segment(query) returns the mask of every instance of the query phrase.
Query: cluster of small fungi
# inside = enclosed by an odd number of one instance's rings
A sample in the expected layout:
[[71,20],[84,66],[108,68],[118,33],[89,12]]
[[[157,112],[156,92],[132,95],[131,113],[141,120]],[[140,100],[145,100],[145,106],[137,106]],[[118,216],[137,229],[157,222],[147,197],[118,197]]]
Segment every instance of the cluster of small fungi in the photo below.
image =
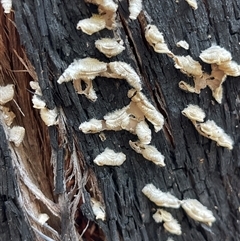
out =
[[[175,209],[182,207],[189,217],[199,222],[201,222],[211,226],[215,219],[211,211],[209,210],[196,199],[192,199],[180,200],[171,194],[163,192],[157,188],[152,184],[147,184],[142,190],[143,194],[147,196],[150,200],[160,207],[174,208]],[[177,235],[181,235],[182,231],[181,232],[181,227],[177,220],[173,218],[172,214],[163,209],[157,209],[157,211],[153,214],[153,218],[157,223],[164,222],[163,226],[169,232]]]
[[[74,60],[63,73],[57,81],[60,85],[64,82],[73,81],[73,86],[78,94],[82,94],[92,101],[97,101],[97,96],[93,88],[92,82],[97,76],[115,79],[125,79],[132,88],[128,92],[129,104],[123,108],[107,114],[101,120],[93,119],[80,124],[79,128],[84,134],[97,133],[107,130],[112,130],[116,131],[125,130],[137,136],[138,140],[134,142],[130,140],[129,144],[132,149],[143,156],[146,159],[160,166],[165,166],[164,157],[155,147],[150,144],[152,138],[151,131],[146,121],[147,120],[153,125],[156,133],[162,129],[164,122],[164,118],[150,102],[142,92],[142,87],[140,78],[134,69],[128,63],[117,61],[106,63],[93,58],[87,57],[88,58]],[[160,53],[164,53],[174,60],[176,68],[188,76],[193,77],[195,86],[191,86],[183,81],[179,81],[179,87],[184,90],[193,93],[200,93],[200,90],[208,86],[212,90],[213,96],[220,104],[222,100],[222,84],[228,75],[233,76],[240,76],[240,66],[233,61],[230,53],[224,49],[218,46],[213,46],[203,51],[200,55],[200,59],[206,63],[211,64],[212,71],[211,74],[204,73],[199,62],[194,60],[191,56],[179,56],[175,55],[169,50],[162,34],[155,25],[148,24],[145,30],[145,36],[148,43],[153,47],[155,52]],[[210,211],[198,201],[194,199],[179,200],[169,193],[165,193],[156,188],[153,184],[148,184],[141,190],[148,198],[158,206],[163,207],[178,208],[182,207],[187,214],[195,220],[211,226],[215,219],[211,211]],[[98,14],[93,14],[91,18],[80,20],[77,25],[77,29],[89,35],[91,35],[105,28],[112,30],[116,27],[116,13],[118,6],[113,0],[84,0],[87,2],[98,6]],[[233,142],[227,134],[211,120],[204,122],[205,114],[200,107],[194,105],[190,105],[181,112],[190,119],[200,134],[217,142],[218,145],[225,147],[231,150],[233,147]],[[49,126],[58,124],[58,113],[57,108],[51,110],[47,108],[38,82],[31,82],[30,85],[35,92],[32,99],[33,107],[39,109],[41,117],[46,125]],[[121,53],[125,48],[121,39],[103,38],[95,41],[95,47],[107,57],[111,58]],[[117,153],[107,148],[92,161],[99,166],[107,165],[114,166],[121,165],[126,159],[126,155],[121,152]],[[156,222],[164,222],[163,227],[170,232],[179,235],[182,233],[180,224],[177,221],[170,213],[163,209],[157,209],[153,217]],[[106,215],[103,204],[95,199],[91,198],[92,209],[97,219],[106,220]],[[129,0],[129,10],[131,19],[136,19],[142,8],[142,0]],[[8,126],[10,126],[15,115],[4,106],[0,106],[1,110],[1,118],[3,118]],[[5,90],[0,89],[0,104],[2,105],[13,98],[13,85],[0,88],[8,88],[11,95],[4,100],[4,96]],[[9,132],[10,138],[17,146],[22,140],[15,140],[17,127],[12,127]],[[190,45],[185,41],[178,41],[177,46],[188,49]],[[197,2],[194,0],[186,0],[193,9],[197,9]],[[4,7],[6,5],[5,12],[9,12],[9,1],[0,0]],[[86,87],[83,91],[81,82],[85,83]]]
[[13,100],[14,94],[14,86],[11,84],[9,84],[5,86],[0,86],[0,119],[2,124],[4,124],[6,134],[8,137],[7,139],[11,142],[13,142],[16,147],[19,147],[23,140],[25,134],[25,130],[26,129],[21,126],[12,126],[13,121],[16,116],[15,115],[9,108],[4,106],[9,101]]
[[[193,78],[195,86],[192,86],[183,81],[179,81],[179,87],[183,90],[188,92],[200,94],[200,91],[208,86],[211,90],[213,96],[218,103],[222,102],[223,89],[222,86],[223,82],[227,79],[227,75],[237,77],[235,76],[240,76],[240,66],[236,62],[232,61],[232,57],[230,52],[219,46],[214,45],[207,49],[202,52],[199,57],[204,62],[211,65],[211,73],[209,74],[204,72],[200,63],[188,55],[186,56],[179,56],[175,55],[168,49],[167,45],[164,40],[163,34],[159,31],[155,25],[147,25],[145,32],[145,37],[148,42],[153,48],[155,52],[160,53],[165,53],[174,60],[175,64],[175,68],[180,70],[180,71],[188,76]],[[177,45],[185,48],[189,48],[186,42],[180,41]]]

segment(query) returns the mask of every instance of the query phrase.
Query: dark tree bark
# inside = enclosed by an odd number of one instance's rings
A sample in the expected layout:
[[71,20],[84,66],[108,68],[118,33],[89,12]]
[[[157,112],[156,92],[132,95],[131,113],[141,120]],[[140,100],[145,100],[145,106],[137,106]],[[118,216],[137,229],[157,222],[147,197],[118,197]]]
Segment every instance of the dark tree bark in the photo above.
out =
[[[224,89],[222,104],[218,104],[213,98],[210,90],[206,87],[200,94],[184,93],[178,86],[179,80],[193,81],[174,67],[174,61],[166,55],[154,52],[145,39],[144,30],[147,24],[155,24],[162,33],[169,48],[175,55],[189,55],[198,61],[200,52],[215,43],[232,53],[233,59],[240,64],[240,4],[233,0],[198,1],[198,9],[194,11],[185,1],[143,1],[143,10],[135,21],[129,19],[128,2],[124,0],[118,2],[117,27],[115,31],[103,30],[90,36],[76,29],[78,20],[90,17],[92,13],[97,11],[96,6],[77,0],[23,0],[13,2],[13,13],[4,16],[1,11],[2,25],[2,42],[6,49],[2,52],[1,65],[3,70],[1,84],[15,83],[15,99],[19,107],[12,102],[7,104],[16,115],[15,124],[25,127],[26,131],[24,140],[20,147],[16,147],[8,142],[4,134],[5,128],[2,122],[0,149],[1,175],[0,191],[1,211],[0,240],[51,240],[129,240],[146,241],[167,240],[170,236],[175,240],[196,240],[200,241],[221,240],[240,240],[240,198],[239,194],[240,140],[239,122],[240,110],[240,84],[239,77],[228,77],[223,85]],[[130,88],[126,81],[99,77],[92,81],[98,97],[97,102],[92,102],[75,92],[72,82],[58,84],[57,79],[74,59],[89,57],[93,57],[105,62],[110,62],[94,47],[94,40],[105,37],[119,37],[123,39],[126,50],[111,61],[124,61],[136,69],[142,80],[143,92],[165,118],[165,123],[161,132],[155,133],[152,124],[152,143],[165,157],[166,167],[157,166],[132,150],[129,145],[129,140],[137,140],[135,136],[126,131],[105,131],[106,140],[102,142],[97,134],[84,134],[79,131],[79,124],[92,118],[101,119],[107,113],[126,106],[129,102],[127,92]],[[155,223],[152,216],[157,207],[142,194],[142,189],[147,183],[152,183],[164,192],[169,192],[181,200],[189,198],[197,199],[212,211],[216,220],[211,227],[193,220],[181,209],[168,209],[182,226],[182,235],[177,236],[165,231],[162,224]],[[191,122],[180,113],[189,104],[199,105],[206,113],[208,119],[212,119],[228,133],[234,140],[233,150],[217,146],[216,142],[199,135]],[[29,82],[33,79],[38,80],[48,109],[58,108],[60,124],[46,128],[40,118],[38,111],[32,108]],[[93,164],[93,159],[107,147],[126,153],[127,161],[119,167],[100,167]],[[90,197],[94,197],[104,203],[106,210],[106,221],[96,220],[90,204]],[[183,39],[190,44],[189,51],[176,47],[176,42]],[[41,225],[38,215],[45,213],[50,217],[46,224]],[[203,63],[204,71],[209,72],[210,66]]]

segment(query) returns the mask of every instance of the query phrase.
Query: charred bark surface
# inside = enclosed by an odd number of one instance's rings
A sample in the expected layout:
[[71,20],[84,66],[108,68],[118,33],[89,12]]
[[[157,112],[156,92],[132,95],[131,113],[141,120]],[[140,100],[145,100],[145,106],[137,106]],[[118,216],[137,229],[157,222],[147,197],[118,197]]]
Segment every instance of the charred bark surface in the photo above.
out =
[[[178,87],[178,81],[188,78],[173,67],[174,63],[167,55],[155,53],[144,38],[144,29],[148,23],[156,24],[159,30],[163,33],[170,50],[177,55],[189,55],[197,60],[201,51],[215,44],[225,48],[231,52],[234,60],[240,64],[240,29],[240,5],[234,0],[210,1],[199,1],[197,10],[193,11],[185,1],[161,1],[143,1],[144,10],[135,22],[128,19],[128,1],[119,1],[117,20],[118,24],[116,31],[103,30],[90,36],[76,30],[76,25],[79,20],[89,17],[96,9],[94,5],[87,4],[83,1],[49,1],[40,0],[32,1],[14,1],[15,20],[22,44],[35,68],[43,95],[49,109],[60,108],[61,125],[48,128],[51,147],[51,159],[53,163],[55,193],[47,196],[56,204],[61,218],[54,221],[53,228],[58,231],[62,240],[73,240],[77,238],[85,240],[103,240],[103,235],[108,240],[139,240],[166,240],[173,235],[165,231],[162,225],[154,222],[152,215],[157,207],[144,196],[141,191],[146,184],[152,183],[163,191],[168,191],[180,199],[195,198],[213,211],[216,221],[211,228],[187,217],[182,209],[168,209],[182,226],[182,236],[174,236],[174,240],[240,240],[239,184],[240,146],[239,117],[240,113],[240,84],[239,77],[228,77],[224,85],[223,103],[221,105],[214,101],[209,90],[204,88],[199,95],[182,92]],[[106,139],[103,143],[97,134],[84,135],[78,128],[80,123],[93,118],[101,119],[107,113],[121,108],[129,103],[127,92],[130,87],[124,80],[112,80],[98,77],[93,81],[98,98],[94,103],[76,93],[71,82],[59,85],[56,81],[70,63],[75,59],[89,56],[108,62],[106,58],[94,48],[94,41],[99,38],[119,36],[124,40],[126,51],[112,59],[127,62],[137,70],[142,79],[144,92],[165,118],[165,124],[161,133],[155,133],[151,125],[153,135],[152,142],[166,158],[166,167],[162,168],[155,165],[134,152],[128,144],[129,140],[136,140],[136,137],[125,131],[113,132],[105,132]],[[199,135],[189,120],[180,114],[189,103],[199,105],[205,110],[208,119],[212,119],[233,137],[235,145],[232,151],[218,146],[212,141]],[[99,167],[93,164],[93,159],[107,147],[126,153],[127,161],[121,167]],[[90,203],[90,196],[103,201],[106,207],[107,221],[95,220]],[[183,38],[191,45],[188,51],[176,47],[175,43]],[[209,72],[209,66],[204,64],[204,70]],[[103,231],[104,235],[99,231],[98,226]],[[91,234],[90,228],[96,230]],[[193,81],[189,77],[188,82]]]

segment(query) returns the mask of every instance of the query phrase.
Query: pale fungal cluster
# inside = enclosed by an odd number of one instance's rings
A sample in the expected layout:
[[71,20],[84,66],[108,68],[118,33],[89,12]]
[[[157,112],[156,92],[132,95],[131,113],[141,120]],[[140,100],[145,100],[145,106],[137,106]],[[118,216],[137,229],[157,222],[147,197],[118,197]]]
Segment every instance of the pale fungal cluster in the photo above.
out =
[[58,123],[58,112],[56,107],[53,109],[49,109],[46,107],[46,103],[42,98],[42,92],[40,87],[37,81],[31,81],[30,84],[31,88],[36,91],[35,92],[32,98],[33,107],[40,110],[40,114],[41,118],[46,125],[48,126],[57,125]]
[[[107,114],[100,120],[94,118],[80,124],[79,128],[84,134],[95,133],[100,133],[102,142],[106,137],[102,131],[109,130],[119,131],[126,130],[138,137],[137,141],[129,141],[130,147],[145,158],[160,166],[165,166],[164,157],[155,147],[151,145],[152,134],[146,120],[153,124],[155,132],[161,131],[164,123],[164,118],[149,101],[141,91],[142,90],[141,79],[133,68],[125,62],[117,61],[106,63],[93,58],[87,58],[75,60],[68,67],[59,78],[57,82],[60,84],[64,82],[73,81],[74,87],[78,94],[83,94],[92,101],[96,101],[97,96],[93,88],[92,82],[97,76],[116,79],[125,79],[132,88],[128,92],[128,96],[131,100],[129,104],[123,108]],[[203,72],[201,64],[190,56],[177,56],[172,53],[165,42],[163,35],[155,25],[148,24],[145,30],[145,37],[148,43],[153,47],[155,52],[160,53],[165,53],[175,61],[175,67],[188,76],[193,77],[195,86],[191,86],[183,81],[179,82],[179,87],[184,90],[194,93],[200,93],[200,90],[208,86],[212,91],[214,97],[220,104],[222,99],[222,85],[227,75],[236,76],[240,75],[239,65],[232,61],[231,54],[218,46],[211,47],[201,53],[200,58],[205,62],[211,64],[212,70],[210,75]],[[178,208],[182,207],[189,216],[195,220],[211,226],[215,219],[211,211],[210,211],[198,201],[194,199],[180,200],[171,194],[163,192],[155,187],[153,184],[148,184],[141,190],[148,198],[158,206],[172,208]],[[81,29],[86,34],[91,35],[105,28],[110,29],[114,29],[116,25],[116,13],[118,6],[113,0],[84,0],[98,6],[98,14],[93,14],[91,18],[80,20],[77,25],[77,29]],[[215,141],[220,145],[232,149],[233,142],[230,137],[226,135],[222,129],[216,125],[214,121],[208,121],[204,122],[205,114],[201,107],[190,105],[181,112],[192,121],[199,133]],[[108,58],[114,57],[122,52],[125,48],[121,39],[103,38],[95,41],[95,47]],[[107,147],[103,152],[96,156],[93,162],[97,165],[120,166],[126,159],[126,155],[121,152],[117,153]],[[182,233],[180,224],[171,214],[163,209],[158,209],[153,217],[156,222],[162,222],[165,229],[174,234],[179,235]],[[100,202],[91,197],[91,203],[93,211],[97,219],[106,220],[105,208]],[[142,0],[129,0],[129,5],[130,19],[136,19],[142,9]],[[45,103],[40,97],[42,93],[35,93],[33,100],[34,106],[40,108],[43,121],[44,119],[43,114],[46,110]],[[55,125],[57,122],[57,110],[48,111],[47,119],[52,119]],[[185,41],[178,41],[177,46],[185,49],[189,49],[189,44]],[[186,0],[194,10],[198,8],[196,0]],[[86,89],[82,88],[82,80],[86,84]]]
[[87,0],[85,1],[93,4],[98,5],[98,10],[99,14],[93,14],[92,17],[85,19],[79,21],[77,25],[77,29],[80,30],[89,35],[91,35],[94,33],[98,32],[103,29],[106,28],[110,30],[115,28],[116,24],[115,17],[116,19],[116,13],[118,6],[111,0]]
[[14,93],[14,85],[10,84],[9,84],[5,86],[0,86],[0,105],[3,105],[7,103],[8,102],[13,99]]
[[130,89],[128,93],[128,97],[131,98],[130,104],[122,108],[111,113],[106,114],[103,118],[103,120],[91,119],[90,121],[84,122],[80,124],[79,129],[84,133],[97,133],[106,130],[113,130],[115,131],[126,130],[133,134],[137,135],[139,140],[135,142],[129,141],[129,143],[132,149],[143,156],[146,159],[151,161],[157,165],[161,166],[165,166],[164,160],[164,156],[153,146],[149,145],[152,138],[150,129],[148,125],[145,120],[145,118],[152,123],[156,133],[162,129],[164,122],[164,118],[156,109],[147,99],[145,95],[141,92],[139,92],[135,89]]
[[148,43],[153,47],[155,52],[160,53],[164,53],[170,55],[168,56],[172,56],[172,53],[168,48],[167,44],[166,44],[162,33],[160,32],[159,31],[155,25],[150,25],[150,24],[146,26],[145,31],[145,37]]
[[19,147],[23,140],[25,135],[25,128],[24,128],[20,126],[11,126],[15,117],[16,117],[14,113],[7,107],[3,106],[3,105],[12,100],[13,100],[14,94],[14,85],[10,84],[9,84],[5,86],[0,86],[0,119],[6,126],[6,135],[8,136],[8,140],[11,142],[13,142],[16,147]]
[[189,5],[190,6],[195,10],[198,8],[197,1],[195,0],[185,0]]
[[[118,5],[112,0],[84,0],[87,2],[94,4],[98,6],[98,14],[93,14],[92,17],[86,19],[80,20],[77,24],[77,29],[80,30],[89,35],[91,35],[102,30],[106,28],[110,30],[114,29],[116,26],[116,12],[118,8]],[[133,20],[135,20],[138,16],[142,9],[142,0],[129,0],[129,10],[130,14],[129,18]]]
[[176,45],[178,47],[184,48],[184,49],[188,50],[189,49],[189,45],[185,40],[181,40],[177,42]]
[[[232,61],[231,53],[224,49],[219,46],[212,46],[201,53],[199,57],[202,61],[206,63],[211,64],[211,74],[208,74],[203,71],[200,63],[196,61],[189,55],[185,56],[179,56],[175,55],[168,49],[167,45],[164,40],[163,35],[159,31],[155,25],[147,25],[145,32],[145,37],[149,44],[153,47],[155,52],[160,53],[164,53],[173,59],[175,63],[175,67],[188,76],[193,78],[194,82],[194,86],[190,85],[184,81],[179,81],[179,88],[185,91],[199,94],[201,90],[208,86],[211,90],[213,96],[218,103],[222,102],[223,89],[222,84],[227,79],[227,75],[237,77],[235,76],[240,76],[240,66],[236,62]],[[178,46],[184,46],[188,48],[185,42],[180,42]],[[194,1],[188,1],[193,5]]]
[[133,20],[137,19],[138,16],[142,9],[142,0],[129,0],[129,10],[130,14],[129,18]]
[[119,40],[108,38],[103,38],[96,41],[95,42],[95,47],[102,53],[107,57],[110,58],[119,54],[124,50],[125,50],[125,47],[123,45],[123,41],[121,39]]
[[[160,207],[178,208],[182,207],[189,217],[199,222],[205,223],[210,227],[215,220],[215,218],[210,210],[209,210],[196,199],[192,199],[180,200],[171,194],[163,192],[150,183],[146,185],[142,190],[143,194],[147,196],[150,200]],[[163,209],[158,209],[153,215],[153,219],[158,223],[164,222],[163,227],[168,231],[172,233],[177,235],[181,235],[181,227],[177,220],[173,218],[171,214]]]
[[24,128],[20,126],[13,126],[9,131],[9,141],[13,142],[14,143],[16,147],[20,146],[21,142],[22,143],[25,133],[25,128]]
[[1,3],[4,10],[4,13],[10,13],[11,12],[12,4],[12,0],[1,0]]
[[181,227],[177,220],[173,218],[173,216],[168,212],[163,209],[157,209],[157,210],[153,215],[153,219],[158,223],[163,223],[164,228],[169,232],[173,234],[180,235],[182,234]]
[[217,145],[225,147],[229,149],[230,150],[232,150],[233,146],[233,141],[230,136],[227,135],[221,127],[217,126],[215,122],[212,120],[208,120],[204,123],[205,114],[204,112],[199,106],[195,105],[188,105],[182,112],[182,114],[189,118],[199,133],[200,134],[208,138],[217,142]]
[[125,154],[121,152],[117,153],[112,150],[108,148],[107,148],[92,161],[99,166],[105,166],[103,165],[114,166],[118,166],[122,165],[125,160],[126,160],[126,156]]
[[[94,58],[87,57],[87,58],[75,60],[68,67],[59,78],[57,82],[60,84],[66,82],[73,80],[74,87],[78,94],[83,94],[89,99],[96,102],[97,97],[92,84],[92,80],[99,76],[110,78],[124,79],[134,88],[139,91],[142,90],[141,81],[138,75],[132,67],[128,64],[124,62],[118,61],[107,63],[98,60]],[[86,85],[86,87],[83,91],[82,87],[81,82],[82,80]]]
[[212,90],[212,94],[215,99],[218,103],[222,103],[222,97],[223,91],[222,84],[227,79],[227,75],[237,77],[235,76],[240,76],[240,66],[236,62],[232,61],[231,53],[224,49],[219,46],[213,46],[203,51],[199,56],[202,61],[206,63],[211,64],[211,68],[212,70],[210,75],[203,72],[198,63],[196,68],[197,70],[195,74],[194,71],[191,75],[194,80],[195,86],[193,87],[183,81],[179,82],[179,87],[187,91],[197,93],[199,94],[201,89],[203,89],[208,86]]
[[106,218],[106,215],[105,208],[102,204],[102,203],[98,201],[94,198],[91,198],[91,204],[93,212],[96,218],[97,219],[101,219],[103,222]]
[[152,184],[151,183],[146,185],[145,186],[142,190],[142,191],[144,194],[146,196],[153,202],[158,206],[163,207],[174,208],[176,209],[180,207],[181,203],[181,201],[177,198],[171,194],[169,193],[162,192],[161,190],[157,188]]
[[195,199],[185,199],[187,200],[183,200],[181,206],[188,215],[188,216],[197,221],[207,224],[208,226],[212,226],[212,223],[216,220],[211,211],[209,210],[197,200]]

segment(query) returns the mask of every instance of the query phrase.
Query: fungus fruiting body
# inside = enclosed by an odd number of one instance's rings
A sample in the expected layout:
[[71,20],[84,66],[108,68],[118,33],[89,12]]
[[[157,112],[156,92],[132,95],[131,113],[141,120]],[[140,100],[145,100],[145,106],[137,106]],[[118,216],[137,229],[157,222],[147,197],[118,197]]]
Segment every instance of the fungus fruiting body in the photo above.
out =
[[161,222],[165,222],[164,223],[163,225],[165,229],[171,233],[178,235],[181,235],[181,227],[179,223],[178,223],[176,219],[174,219],[172,215],[168,212],[162,209],[157,209],[156,213],[154,213],[153,218],[157,223]]
[[115,2],[111,0],[85,0],[88,2],[98,5],[98,13],[100,14],[94,14],[91,18],[80,20],[77,25],[77,29],[81,30],[85,33],[89,35],[91,35],[105,28],[110,29],[108,30],[114,29],[116,25],[115,21],[117,8],[118,8],[117,4],[113,3]]
[[185,40],[181,40],[176,43],[177,47],[181,47],[187,50],[189,49],[189,45]]
[[196,0],[186,0],[186,1],[195,11],[198,7],[197,2]]
[[12,0],[1,0],[1,3],[4,10],[4,13],[10,13],[12,6]]
[[176,54],[173,58],[173,59],[175,62],[175,68],[180,69],[181,72],[187,75],[192,76],[202,76],[203,72],[202,73],[202,68],[199,62],[194,60],[191,56],[187,55],[188,56],[176,56]]
[[205,50],[203,50],[199,57],[206,63],[210,64],[214,64],[214,63],[219,65],[225,62],[231,61],[232,59],[231,53],[225,49],[219,46],[215,45],[212,46]]
[[103,127],[103,122],[102,120],[98,120],[94,118],[90,120],[91,121],[81,123],[79,127],[79,128],[82,132],[87,134],[88,133],[97,133],[105,129]]
[[151,161],[157,165],[161,166],[165,166],[164,160],[165,158],[157,149],[157,148],[151,145],[144,144],[139,141],[135,142],[132,142],[130,139],[129,144],[133,150],[140,154],[146,159],[150,161]]
[[204,111],[197,105],[195,105],[189,104],[191,105],[187,105],[189,106],[183,110],[182,113],[184,115],[188,118],[195,121],[202,122],[203,122],[206,115]]
[[185,199],[187,200],[183,200],[181,206],[190,217],[197,221],[205,223],[210,226],[211,226],[214,221],[216,220],[212,213],[213,212],[209,210],[197,200],[195,199]]
[[97,219],[101,219],[103,222],[106,218],[106,214],[104,206],[101,204],[102,203],[93,198],[91,198],[91,204],[93,212],[96,218]]
[[151,130],[146,122],[147,121],[140,121],[136,126],[136,127],[135,131],[137,136],[138,136],[139,141],[143,144],[148,144],[150,143],[152,138],[151,134]]
[[117,55],[121,53],[125,48],[123,45],[123,41],[122,40],[118,40],[109,38],[104,38],[97,40],[95,43],[96,48],[101,52],[107,57],[110,58]]
[[14,85],[10,84],[9,84],[5,86],[0,86],[0,104],[3,105],[13,99],[14,93]]
[[89,35],[91,35],[105,28],[106,26],[106,24],[105,19],[103,15],[99,15],[95,14],[90,18],[84,19],[79,21],[77,24],[77,28],[78,30],[82,30],[85,33]]
[[182,112],[182,114],[189,118],[199,133],[200,134],[212,140],[216,141],[219,146],[222,146],[228,148],[229,150],[233,149],[233,145],[234,143],[230,136],[227,135],[221,127],[217,126],[217,124],[212,120],[208,120],[204,123],[205,114],[204,112],[199,106],[195,105],[188,105]]
[[64,82],[67,82],[72,80],[81,79],[93,79],[102,72],[106,71],[107,69],[107,64],[98,60],[94,58],[87,57],[87,58],[75,60],[68,67],[59,78],[57,82],[60,84]]
[[6,125],[9,126],[11,125],[13,121],[16,116],[8,107],[2,106],[0,104],[0,110],[2,113],[2,117]]
[[164,207],[179,208],[181,203],[179,199],[178,199],[174,196],[172,194],[163,192],[152,184],[147,184],[142,190],[143,193],[153,202],[158,206]]
[[233,148],[233,141],[230,136],[229,136],[225,133],[223,129],[216,125],[216,124],[213,120],[209,120],[204,123],[199,123],[196,127],[200,134],[204,135],[204,136],[217,142],[218,145],[221,146],[228,148],[230,150],[234,149]]
[[50,126],[58,124],[58,112],[56,107],[53,109],[44,108],[40,109],[40,115],[44,123],[48,126]]
[[110,62],[108,65],[108,66],[112,73],[113,73],[121,78],[126,79],[127,82],[134,88],[139,91],[142,89],[141,82],[140,78],[133,68],[128,64],[124,62],[118,61],[114,61],[116,62]]
[[135,20],[138,16],[142,9],[142,0],[129,0],[129,10],[130,14],[129,18]]
[[142,92],[138,92],[135,90],[131,89],[128,93],[128,97],[131,98],[132,102],[136,103],[136,105],[148,120],[149,121],[154,125],[155,132],[157,132],[162,129],[164,123],[164,119],[160,112],[158,112],[154,106],[150,103],[146,97]]
[[150,25],[149,23],[145,29],[145,37],[149,44],[153,47],[155,52],[159,53],[163,53],[167,54],[171,56],[172,54],[172,53],[168,48],[167,44],[166,44],[163,36],[161,32],[159,32],[159,31],[155,25]]
[[175,219],[173,219],[169,222],[164,222],[163,225],[166,230],[173,234],[180,235],[182,234],[181,227],[177,220]]
[[117,153],[112,150],[108,148],[106,148],[103,152],[96,157],[93,162],[98,165],[101,166],[107,165],[110,166],[118,166],[122,165],[125,160],[126,160],[126,156],[125,154],[121,152]]
[[24,128],[20,126],[13,126],[9,131],[9,141],[13,142],[14,143],[16,147],[20,146],[21,142],[22,143],[25,133],[25,128]]

